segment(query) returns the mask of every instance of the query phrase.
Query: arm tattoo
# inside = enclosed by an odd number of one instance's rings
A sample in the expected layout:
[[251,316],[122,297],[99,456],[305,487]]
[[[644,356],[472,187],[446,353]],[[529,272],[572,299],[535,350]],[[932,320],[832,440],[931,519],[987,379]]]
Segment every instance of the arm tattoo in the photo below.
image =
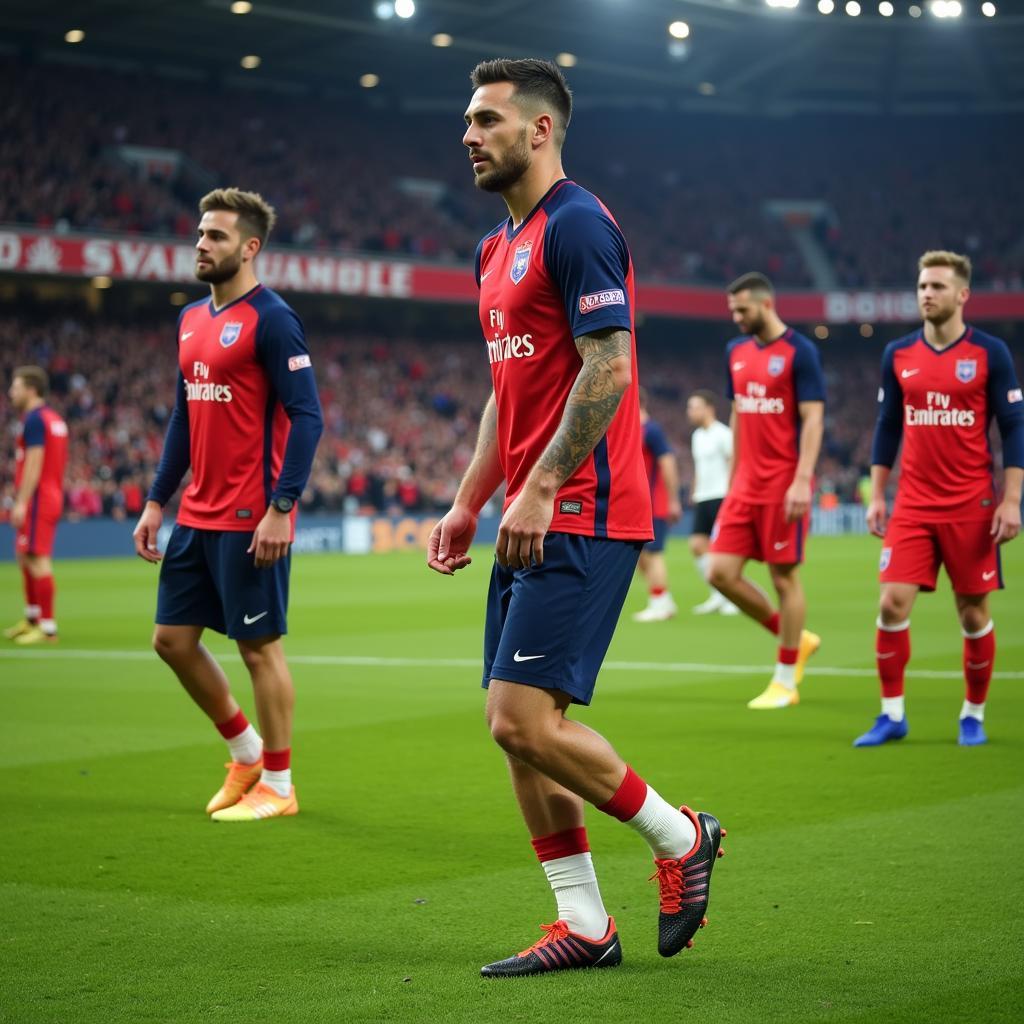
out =
[[622,391],[616,379],[616,363],[621,367],[623,358],[628,366],[631,358],[631,333],[626,330],[615,328],[575,338],[583,364],[567,400],[560,425],[538,461],[538,467],[557,476],[559,484],[564,483],[594,449],[606,432],[620,404]]

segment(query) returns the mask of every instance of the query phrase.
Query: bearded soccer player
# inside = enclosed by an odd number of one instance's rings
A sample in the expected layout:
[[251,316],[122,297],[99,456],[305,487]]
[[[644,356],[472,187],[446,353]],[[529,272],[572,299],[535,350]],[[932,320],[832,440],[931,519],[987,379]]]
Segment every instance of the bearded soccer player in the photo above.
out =
[[47,373],[39,366],[25,366],[15,369],[8,394],[14,410],[21,415],[16,446],[15,495],[10,521],[16,532],[15,555],[23,577],[25,599],[24,618],[4,631],[4,636],[20,646],[56,643],[55,592],[52,563],[52,553],[57,525],[63,508],[63,481],[68,449],[68,429],[60,415],[46,404],[49,383]]
[[[227,742],[230,755],[226,780],[205,808],[215,821],[240,822],[297,814],[298,805],[291,779],[291,740],[294,691],[281,640],[286,624],[291,542],[294,538],[295,507],[308,478],[322,426],[320,405],[302,325],[292,308],[256,279],[254,263],[274,223],[274,210],[259,195],[229,188],[212,191],[201,200],[195,274],[210,285],[211,297],[185,307],[179,317],[177,397],[158,470],[133,537],[137,553],[149,563],[162,560],[153,646]],[[200,640],[207,627],[234,639],[251,679],[261,734],[251,725],[231,693],[227,677]],[[190,467],[193,472],[163,557],[156,548],[163,509]]]
[[[940,564],[944,565],[951,581],[962,635],[966,693],[959,720],[959,745],[972,746],[987,743],[983,723],[996,646],[988,594],[1003,587],[999,546],[1019,534],[1024,473],[1024,402],[1007,344],[964,323],[963,310],[969,298],[971,267],[968,257],[945,251],[931,251],[920,257],[917,296],[924,327],[890,344],[883,353],[879,413],[873,443],[868,527],[884,539],[880,562],[881,601],[877,624],[876,655],[882,694],[882,710],[871,729],[853,742],[856,747],[876,746],[906,737],[908,730],[904,704],[904,672],[910,656],[910,613],[920,591],[934,591]],[[1004,494],[997,500],[988,435],[993,416],[998,424],[1003,444]],[[903,455],[893,514],[888,522],[885,489],[902,440]]]
[[[727,396],[732,400],[731,427],[735,444],[729,492],[712,527],[708,581],[746,614],[779,638],[777,661],[770,685],[746,706],[758,710],[780,709],[800,703],[798,689],[807,659],[820,647],[820,637],[804,629],[806,606],[799,570],[809,528],[814,469],[823,437],[825,385],[817,350],[811,341],[784,324],[776,312],[773,286],[763,274],[749,273],[729,286],[729,306],[734,322],[744,334],[727,345]],[[776,610],[765,593],[742,573],[750,558],[766,563],[779,604]]]
[[646,391],[641,386],[639,393],[643,456],[651,493],[654,539],[646,544],[639,558],[639,569],[648,585],[648,605],[632,616],[635,622],[667,621],[677,613],[677,607],[668,588],[668,571],[664,556],[664,549],[671,524],[677,522],[681,515],[678,462],[661,426],[649,414]]
[[642,456],[633,335],[633,272],[628,248],[614,220],[597,198],[564,176],[560,153],[571,113],[571,94],[557,66],[540,60],[492,60],[476,66],[464,138],[478,188],[502,195],[510,216],[479,243],[476,258],[480,318],[494,386],[482,416],[476,450],[451,509],[432,531],[427,565],[448,576],[466,567],[480,509],[504,480],[507,489],[488,595],[483,682],[490,732],[506,755],[513,789],[557,904],[557,919],[538,942],[521,953],[481,968],[485,977],[520,976],[581,967],[613,966],[622,960],[618,932],[602,901],[583,824],[586,801],[635,829],[653,850],[660,891],[659,952],[670,957],[689,944],[705,918],[711,872],[724,833],[715,817],[667,804],[599,735],[566,716],[571,704],[588,704],[643,545],[652,535],[650,495]]

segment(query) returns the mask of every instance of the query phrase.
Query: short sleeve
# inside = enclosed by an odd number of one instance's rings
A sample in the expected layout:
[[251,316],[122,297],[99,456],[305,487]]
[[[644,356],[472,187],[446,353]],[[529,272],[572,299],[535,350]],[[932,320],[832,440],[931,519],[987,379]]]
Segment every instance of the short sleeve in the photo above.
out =
[[657,459],[666,454],[672,454],[672,449],[662,428],[653,421],[649,420],[644,429],[644,444]]
[[25,447],[40,447],[45,445],[46,435],[46,428],[44,419],[39,409],[35,409],[28,414],[24,422],[22,436]]
[[818,351],[810,342],[804,342],[797,345],[793,361],[794,389],[797,402],[824,401],[826,396],[824,376]]

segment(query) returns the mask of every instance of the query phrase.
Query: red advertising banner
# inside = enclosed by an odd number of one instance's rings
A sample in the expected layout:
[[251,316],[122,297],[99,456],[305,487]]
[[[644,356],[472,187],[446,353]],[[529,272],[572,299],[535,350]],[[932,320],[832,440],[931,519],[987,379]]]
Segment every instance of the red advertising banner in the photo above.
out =
[[[477,291],[471,267],[441,265],[365,255],[345,255],[271,249],[260,258],[260,279],[279,291],[465,304],[476,302]],[[0,229],[0,273],[93,277],[181,284],[194,282],[194,251],[191,244],[136,237],[68,235],[10,227]],[[781,292],[778,298],[781,315],[796,322],[847,323],[913,323],[919,319],[914,292]],[[719,320],[727,316],[724,292],[718,288],[639,283],[637,312],[650,316],[685,319]],[[973,292],[968,313],[973,321],[1024,319],[1024,292]]]

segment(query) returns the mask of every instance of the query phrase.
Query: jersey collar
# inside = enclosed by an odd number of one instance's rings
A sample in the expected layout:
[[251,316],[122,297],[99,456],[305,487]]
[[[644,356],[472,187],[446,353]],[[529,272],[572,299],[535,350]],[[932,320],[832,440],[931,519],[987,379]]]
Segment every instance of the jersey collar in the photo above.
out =
[[539,209],[541,209],[551,196],[560,188],[571,180],[566,177],[557,180],[545,193],[530,212],[524,219],[518,228],[513,229],[511,215],[508,219],[505,230],[506,240],[511,241],[517,237],[532,219]]
[[256,283],[258,284],[238,298],[226,304],[218,309],[214,306],[212,296],[208,301],[208,308],[211,317],[215,318],[227,310],[240,303],[249,299],[264,286],[260,283]]
[[953,342],[944,348],[936,348],[928,342],[925,336],[923,326],[919,336],[918,340],[928,347],[930,351],[939,356],[943,355],[965,342],[969,342],[973,333],[973,327],[969,325],[965,324],[965,328],[961,335]]
[[750,338],[759,349],[764,350],[778,342],[784,340],[788,341],[793,332],[793,327],[787,327],[785,331],[779,336],[767,342],[763,342],[755,335],[751,335]]

